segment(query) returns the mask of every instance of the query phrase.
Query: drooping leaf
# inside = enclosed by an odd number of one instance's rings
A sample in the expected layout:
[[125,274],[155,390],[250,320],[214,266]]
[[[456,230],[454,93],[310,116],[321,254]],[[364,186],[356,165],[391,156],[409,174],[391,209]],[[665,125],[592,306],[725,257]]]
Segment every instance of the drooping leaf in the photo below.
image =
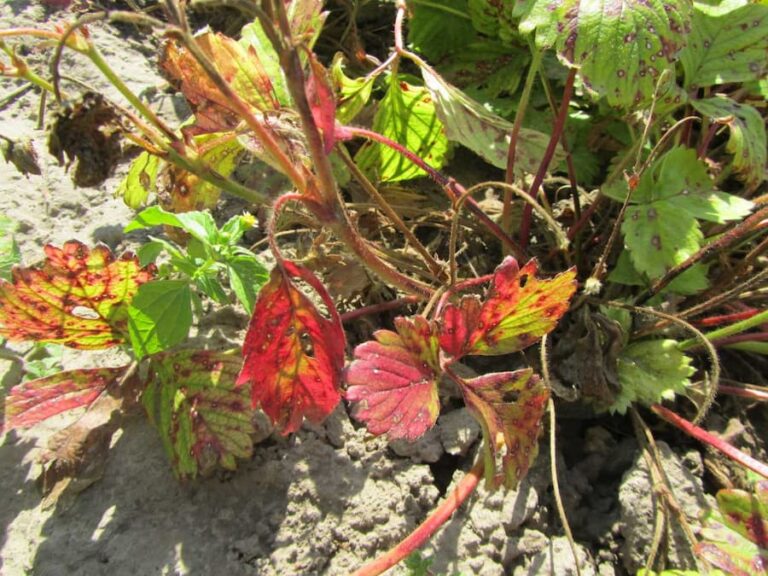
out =
[[440,410],[437,381],[440,372],[439,359],[439,344],[435,326],[423,317],[417,316],[412,318],[396,318],[395,323],[396,332],[381,329],[374,334],[375,341],[369,341],[357,346],[354,352],[355,359],[346,370],[345,379],[348,386],[345,398],[354,404],[352,415],[365,423],[368,430],[375,435],[387,433],[390,440],[403,439],[412,441],[420,437],[435,424]]
[[[331,413],[340,400],[339,384],[344,361],[345,338],[340,319],[332,301],[322,285],[307,269],[287,261],[273,269],[269,281],[259,294],[243,348],[244,361],[242,370],[237,380],[239,386],[250,384],[253,406],[260,405],[283,435],[297,431],[305,417],[313,422],[319,422]],[[330,319],[326,318],[294,282],[293,277],[306,282],[317,292],[328,311]]]
[[239,354],[204,350],[183,350],[178,352],[162,353],[152,358],[147,386],[142,396],[142,402],[152,422],[158,429],[175,472],[181,478],[192,478],[198,475],[207,475],[218,466],[232,470],[236,468],[236,458],[250,458],[252,453],[253,415],[249,400],[248,387],[237,388],[235,382],[240,366]]
[[122,154],[122,128],[119,115],[100,93],[86,92],[73,107],[68,107],[58,114],[49,136],[49,152],[57,158],[60,164],[75,165],[72,175],[72,179],[76,186],[95,186],[101,183],[111,175]]
[[685,87],[689,89],[736,82],[744,82],[764,77],[768,68],[768,5],[759,2],[735,7],[720,13],[709,13],[701,3],[694,6],[692,30],[688,40],[688,45],[679,56],[685,72]]
[[16,222],[4,215],[0,214],[0,278],[6,280],[11,280],[11,270],[20,260],[20,252],[14,237],[14,234],[18,226]]
[[713,98],[691,101],[691,105],[702,114],[721,124],[727,125],[730,131],[730,135],[727,146],[727,151],[733,155],[733,165],[735,170],[749,187],[757,187],[766,177],[766,163],[768,147],[765,124],[760,114],[754,107],[736,102],[724,96],[717,95]]
[[129,319],[128,325],[131,344],[136,357],[140,358],[163,351],[183,341],[187,336],[192,323],[192,297],[189,282],[185,280],[159,280],[143,284],[139,289],[128,310]]
[[347,124],[354,119],[369,101],[375,78],[374,76],[351,79],[345,75],[343,67],[343,59],[340,55],[335,57],[330,71],[332,80],[337,97],[336,117],[340,123]]
[[150,193],[156,190],[156,180],[158,172],[162,162],[159,157],[144,151],[136,158],[132,162],[128,173],[119,186],[116,195],[122,197],[126,205],[133,209],[137,209],[146,203]]
[[[670,268],[682,262],[697,251],[702,244],[703,236],[697,219],[721,223],[742,218],[752,209],[752,203],[737,196],[715,191],[704,164],[697,159],[695,151],[677,146],[655,161],[641,177],[632,197],[622,225],[626,246],[635,269],[653,280],[661,277]],[[603,190],[605,194],[618,200],[623,200],[627,190],[617,186]]]
[[127,307],[141,285],[150,280],[154,274],[154,267],[140,268],[138,261],[132,254],[126,253],[118,261],[106,246],[100,245],[92,249],[77,241],[68,241],[61,249],[51,245],[45,246],[46,260],[40,267],[14,268],[12,284],[0,279],[0,335],[14,341],[31,340],[63,344],[70,347],[84,349],[106,348],[123,342],[127,335]]
[[623,414],[629,406],[639,403],[647,406],[665,399],[673,399],[676,394],[684,394],[690,382],[689,378],[695,371],[690,358],[680,350],[676,341],[667,339],[657,339],[631,343],[623,349],[618,359],[618,370],[620,390],[616,400],[609,410]]
[[252,313],[253,309],[258,293],[261,288],[267,281],[269,277],[268,271],[254,255],[250,254],[239,254],[228,260],[227,265],[230,286],[240,302],[248,313]]
[[556,46],[560,57],[568,64],[578,67],[585,86],[606,98],[610,105],[625,108],[646,104],[651,101],[659,77],[665,70],[674,76],[674,64],[691,28],[691,4],[686,0],[677,1],[659,0],[566,0],[558,10],[558,38]]
[[[428,90],[393,77],[386,94],[380,102],[379,107],[374,119],[373,129],[404,146],[422,158],[430,166],[438,170],[444,165],[448,142],[443,130],[443,126],[436,114],[435,104]],[[356,161],[361,168],[376,173],[378,180],[391,182],[412,179],[426,174],[398,152],[377,143],[366,142],[356,156]]]
[[[493,373],[476,378],[462,381],[460,385],[467,407],[480,423],[483,430],[486,481],[489,486],[497,485],[496,480],[503,480],[505,487],[514,488],[525,475],[538,452],[538,438],[541,428],[541,422],[549,396],[548,389],[529,368],[513,372]],[[500,459],[501,471],[498,465]]]
[[440,346],[448,354],[456,359],[466,354],[485,355],[496,355],[516,352],[530,345],[555,328],[561,316],[567,311],[568,303],[576,288],[575,270],[571,269],[549,280],[540,280],[536,275],[538,266],[535,260],[531,260],[521,270],[513,257],[507,257],[495,270],[491,286],[484,301],[472,296],[464,296],[457,305],[449,304],[444,308],[441,319]]
[[[502,169],[506,167],[512,123],[490,112],[479,103],[471,99],[458,89],[450,85],[428,67],[422,66],[421,70],[426,86],[432,96],[438,116],[444,125],[447,136],[465,146],[493,165]],[[533,173],[537,171],[549,140],[548,136],[535,130],[522,128],[519,133],[516,151],[516,166],[523,171]],[[554,165],[562,159],[562,153],[557,153],[553,159]]]
[[704,519],[704,526],[701,532],[702,540],[695,548],[696,554],[726,573],[735,576],[750,576],[763,573],[768,562],[768,544],[766,537],[768,526],[768,486],[762,480],[756,486],[753,494],[740,490],[720,490],[717,495],[719,510],[711,510]]
[[50,376],[24,382],[12,388],[5,399],[5,423],[3,431],[19,428],[27,428],[58,414],[77,408],[91,405],[108,386],[125,372],[126,366],[114,368],[79,369],[61,372]]

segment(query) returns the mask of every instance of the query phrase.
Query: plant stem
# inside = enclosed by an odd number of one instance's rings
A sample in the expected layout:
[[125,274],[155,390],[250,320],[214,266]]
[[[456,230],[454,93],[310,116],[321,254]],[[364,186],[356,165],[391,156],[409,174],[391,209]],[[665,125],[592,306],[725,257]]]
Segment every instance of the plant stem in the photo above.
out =
[[722,439],[697,426],[668,409],[658,404],[653,404],[650,409],[669,423],[675,426],[690,436],[718,450],[728,457],[755,472],[768,480],[768,466],[761,462],[751,457]]
[[[708,340],[713,341],[729,337],[735,335],[762,324],[768,322],[768,309],[747,319],[705,334]],[[679,344],[681,350],[686,350],[696,346],[699,342],[695,339],[689,339]]]
[[[563,91],[563,96],[558,114],[555,120],[551,137],[529,192],[532,197],[536,198],[540,188],[555,152],[556,148],[565,125],[577,70],[571,69],[567,78]],[[522,249],[526,249],[530,239],[530,234],[532,214],[532,209],[529,204],[524,207],[520,229],[520,239],[519,243]]]
[[[520,129],[526,112],[535,78],[538,73],[543,56],[543,50],[538,50],[532,46],[532,58],[521,97],[519,102],[510,136],[510,141],[507,158],[507,163],[505,177],[505,182],[511,185],[514,181],[514,171],[516,156],[516,150]],[[502,214],[501,221],[501,227],[507,233],[511,232],[511,205],[513,194],[511,190],[505,189],[504,193]]]
[[408,296],[389,301],[371,305],[340,314],[341,322],[346,323],[363,316],[394,310],[410,304],[418,303],[420,299],[414,296]]
[[392,567],[425,544],[430,537],[437,531],[466,500],[476,488],[484,472],[484,461],[480,459],[462,479],[454,490],[435,510],[431,515],[400,543],[383,555],[356,571],[352,576],[375,576],[382,573]]
[[[460,184],[451,178],[447,177],[427,164],[423,159],[400,144],[374,131],[363,128],[351,126],[344,126],[343,130],[351,135],[366,138],[380,143],[396,151],[418,166],[428,174],[430,178],[447,191],[451,200],[456,201],[466,193],[466,189]],[[524,260],[525,256],[524,252],[513,239],[506,234],[500,227],[487,216],[473,198],[468,197],[466,201],[470,209],[495,237],[508,247],[516,258]]]
[[768,389],[758,389],[750,387],[733,386],[720,384],[719,388],[719,392],[749,399],[755,401],[768,402]]

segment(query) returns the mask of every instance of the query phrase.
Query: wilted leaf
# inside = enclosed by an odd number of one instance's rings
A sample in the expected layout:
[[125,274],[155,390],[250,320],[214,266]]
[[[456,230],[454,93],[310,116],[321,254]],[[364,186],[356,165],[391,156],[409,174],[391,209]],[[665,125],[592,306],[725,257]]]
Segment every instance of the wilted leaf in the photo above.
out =
[[[541,422],[549,396],[548,390],[530,368],[512,372],[494,373],[461,382],[460,387],[468,408],[482,426],[484,438],[484,452],[486,479],[489,486],[495,485],[494,480],[501,480],[509,488],[514,488],[525,475],[538,452],[538,438],[541,428]],[[499,459],[501,464],[501,473],[499,473]]]
[[[447,83],[428,67],[422,66],[421,70],[425,83],[433,99],[438,116],[445,126],[447,137],[465,146],[493,165],[502,169],[506,167],[512,124],[489,111],[480,104],[467,96],[457,88]],[[517,166],[520,170],[532,173],[537,171],[549,140],[548,136],[535,130],[521,128],[516,149]],[[560,150],[553,159],[553,165],[563,158]]]
[[346,370],[345,379],[347,386],[346,399],[353,403],[353,416],[364,422],[371,433],[378,435],[387,433],[390,440],[403,439],[412,441],[420,437],[435,424],[440,410],[437,381],[440,373],[439,357],[439,344],[435,327],[423,317],[418,316],[411,318],[396,318],[395,323],[396,332],[381,329],[374,334],[375,341],[369,341],[357,346],[354,352],[355,359]]
[[38,479],[45,497],[42,504],[43,509],[55,507],[60,511],[69,507],[73,502],[76,495],[100,479],[103,475],[112,436],[119,426],[124,399],[115,395],[104,393],[97,398],[84,414],[75,422],[57,433],[50,439],[47,450],[41,458],[43,470]]
[[100,245],[91,250],[78,241],[69,241],[60,249],[51,245],[45,246],[46,260],[41,267],[14,268],[12,284],[0,279],[0,335],[14,341],[31,340],[64,344],[74,348],[89,349],[106,348],[123,342],[127,334],[127,307],[141,285],[151,279],[154,274],[154,267],[140,268],[137,259],[128,252],[117,261],[106,246]]
[[559,19],[563,19],[564,28],[558,35],[557,47],[560,57],[569,64],[578,67],[585,85],[607,99],[609,104],[625,108],[641,105],[650,102],[660,75],[667,70],[673,73],[678,53],[685,44],[691,25],[690,3],[686,0],[674,2],[666,0],[579,0],[564,2],[559,12]]
[[14,234],[18,226],[16,222],[4,215],[0,214],[0,278],[7,280],[11,280],[11,270],[20,260],[20,252],[15,240]]
[[70,370],[34,380],[27,381],[12,388],[5,399],[5,420],[4,431],[19,428],[27,428],[58,414],[77,408],[91,405],[108,386],[125,372],[126,366],[116,368],[105,368]]
[[691,105],[702,114],[709,117],[718,123],[727,125],[730,131],[730,135],[727,146],[727,151],[733,155],[733,167],[749,187],[757,187],[766,177],[766,161],[768,148],[765,123],[757,109],[745,104],[740,104],[724,96],[718,95],[712,98],[701,100],[692,100]]
[[128,324],[131,345],[137,358],[163,351],[183,341],[188,335],[192,322],[192,298],[189,282],[185,280],[158,280],[141,285],[128,310],[129,319]]
[[252,451],[251,435],[256,431],[252,422],[253,412],[249,405],[249,389],[234,386],[240,364],[239,355],[233,353],[197,350],[184,350],[177,352],[160,354],[152,358],[147,387],[142,396],[142,401],[151,420],[160,432],[164,446],[178,477],[187,478],[209,474],[218,466],[232,470],[236,468],[236,458],[250,458]]
[[58,114],[49,137],[49,151],[62,165],[66,159],[68,168],[74,161],[75,167],[72,176],[73,182],[78,186],[96,186],[111,175],[122,154],[121,137],[122,129],[119,116],[100,94],[87,91],[74,107],[65,109]]
[[682,52],[680,57],[685,73],[685,86],[690,89],[728,83],[755,80],[765,76],[768,66],[766,55],[768,48],[768,6],[763,3],[750,3],[722,13],[708,14],[703,5],[694,3],[692,30],[688,40],[688,46]]
[[608,408],[612,412],[625,413],[629,406],[638,403],[648,406],[666,399],[673,399],[676,394],[684,394],[690,383],[689,378],[695,371],[690,358],[680,351],[677,341],[666,339],[660,340],[648,340],[631,343],[623,349],[618,359],[618,371],[620,390],[615,402]]
[[513,257],[507,257],[496,269],[490,288],[484,302],[473,296],[463,296],[458,305],[448,304],[444,309],[441,320],[440,345],[445,352],[456,359],[466,354],[485,355],[500,355],[518,351],[530,345],[555,328],[561,316],[567,311],[568,303],[576,288],[574,269],[566,271],[549,280],[541,280],[536,276],[537,262],[531,259],[521,270]]
[[156,180],[161,161],[159,157],[144,151],[137,157],[132,162],[128,173],[119,186],[116,195],[122,197],[126,205],[133,209],[137,209],[146,203],[150,193],[156,190]]
[[[653,280],[661,277],[670,268],[682,262],[698,250],[704,239],[697,219],[721,223],[742,218],[751,211],[752,203],[737,196],[715,191],[704,164],[697,159],[695,151],[677,146],[655,161],[643,175],[633,195],[622,225],[626,247],[630,254],[634,268]],[[618,200],[623,200],[627,190],[617,186],[603,190],[607,195]]]
[[[422,158],[430,166],[438,170],[444,165],[448,142],[441,123],[436,114],[435,105],[429,92],[426,88],[413,85],[393,77],[386,94],[380,102],[379,107],[374,119],[373,130],[399,143]],[[395,150],[377,143],[366,142],[356,156],[356,161],[362,169],[375,172],[379,180],[391,182],[410,179],[425,175],[423,171]]]
[[21,174],[27,176],[30,174],[37,175],[41,174],[36,151],[31,140],[27,138],[18,140],[3,139],[0,143],[0,149],[6,162],[12,163]]
[[[273,269],[269,281],[260,292],[243,346],[244,364],[236,384],[251,385],[253,406],[259,405],[283,435],[297,431],[305,417],[313,422],[319,422],[331,413],[340,400],[339,384],[344,361],[345,338],[340,319],[332,301],[322,285],[307,269],[287,261]],[[317,308],[295,284],[293,277],[306,282],[317,292],[327,309],[330,319],[325,318]]]

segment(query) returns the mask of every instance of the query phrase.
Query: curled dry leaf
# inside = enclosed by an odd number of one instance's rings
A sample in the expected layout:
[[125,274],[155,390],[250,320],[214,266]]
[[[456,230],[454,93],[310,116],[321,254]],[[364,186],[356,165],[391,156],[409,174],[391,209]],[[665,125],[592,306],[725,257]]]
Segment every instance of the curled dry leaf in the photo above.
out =
[[484,302],[474,296],[463,296],[458,305],[450,304],[444,308],[441,320],[440,347],[455,360],[466,354],[483,355],[496,355],[516,352],[532,344],[555,328],[559,320],[567,310],[569,301],[576,288],[574,268],[562,273],[549,280],[540,280],[536,275],[538,266],[535,260],[531,260],[521,270],[513,257],[507,257],[495,270],[491,286]]
[[31,340],[63,344],[72,348],[87,349],[107,348],[124,342],[127,334],[127,307],[140,285],[150,280],[154,274],[154,266],[141,268],[136,257],[128,252],[117,260],[106,246],[100,245],[92,249],[77,241],[68,241],[61,249],[51,245],[45,246],[46,260],[40,267],[14,268],[12,283],[0,279],[0,335],[13,341]]
[[[345,338],[340,319],[331,299],[322,285],[310,271],[291,262],[286,261],[273,269],[270,280],[261,290],[243,346],[244,364],[237,381],[237,385],[251,385],[253,407],[260,405],[283,435],[297,431],[305,417],[314,422],[319,422],[331,413],[340,400],[340,380],[344,362]],[[316,291],[327,308],[330,318],[326,318],[294,282],[294,278],[304,281]]]
[[364,422],[370,432],[377,435],[387,433],[390,439],[416,440],[435,424],[440,410],[437,379],[440,373],[439,358],[439,347],[436,327],[422,316],[410,318],[398,318],[394,321],[397,332],[381,330],[374,334],[375,340],[357,346],[354,353],[355,359],[346,370],[345,379],[348,386],[346,397],[353,405],[353,416]]

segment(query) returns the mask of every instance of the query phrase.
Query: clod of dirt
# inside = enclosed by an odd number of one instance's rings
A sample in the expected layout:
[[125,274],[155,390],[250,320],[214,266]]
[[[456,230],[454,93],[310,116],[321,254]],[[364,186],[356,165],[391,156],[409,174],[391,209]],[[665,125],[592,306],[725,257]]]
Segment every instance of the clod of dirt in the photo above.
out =
[[477,440],[481,432],[479,424],[466,408],[461,408],[450,412],[440,417],[437,424],[439,431],[440,440],[446,453],[455,456],[462,456],[466,454],[471,447]]
[[[536,576],[542,574],[556,574],[560,576],[577,576],[577,572],[574,555],[567,538],[563,537],[557,537],[548,541],[544,548],[529,560],[526,565],[515,569],[512,576]],[[580,544],[575,544],[576,554],[578,559],[581,576],[596,576],[595,565],[587,551]]]
[[404,457],[409,457],[415,462],[419,463],[423,462],[430,463],[434,463],[438,461],[443,454],[443,447],[440,441],[440,433],[437,425],[415,441],[411,442],[404,440],[396,440],[391,442],[390,446],[397,455]]
[[[659,499],[659,495],[653,488],[653,483],[645,460],[642,454],[638,454],[633,465],[624,477],[619,490],[619,496],[621,519],[621,532],[625,539],[622,556],[624,565],[628,572],[633,574],[645,565],[653,538],[656,512],[663,504]],[[692,473],[666,443],[658,442],[661,464],[667,476],[671,488],[681,507],[681,511],[690,523],[696,523],[705,509],[713,505],[703,491],[701,479]],[[670,519],[672,541],[664,543],[663,548],[666,552],[669,566],[678,569],[695,569],[696,565],[688,543],[673,513]],[[701,468],[701,459],[698,453],[692,452],[685,455],[685,460],[696,462],[696,467]]]

